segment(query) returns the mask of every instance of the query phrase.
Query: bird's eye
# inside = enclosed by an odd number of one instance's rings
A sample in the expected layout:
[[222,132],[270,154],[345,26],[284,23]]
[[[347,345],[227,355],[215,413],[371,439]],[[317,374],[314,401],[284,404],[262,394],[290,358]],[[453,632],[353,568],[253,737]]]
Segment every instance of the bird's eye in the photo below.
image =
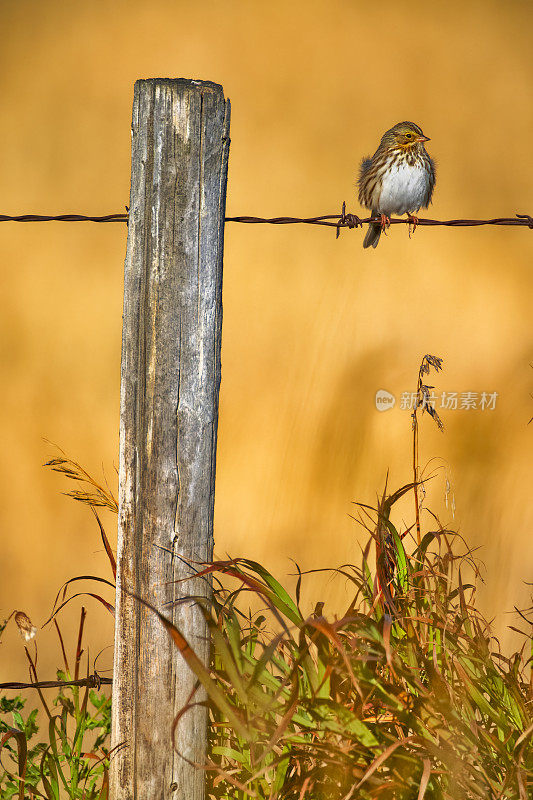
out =
[[405,135],[408,139],[412,138],[412,134],[410,133],[406,133]]

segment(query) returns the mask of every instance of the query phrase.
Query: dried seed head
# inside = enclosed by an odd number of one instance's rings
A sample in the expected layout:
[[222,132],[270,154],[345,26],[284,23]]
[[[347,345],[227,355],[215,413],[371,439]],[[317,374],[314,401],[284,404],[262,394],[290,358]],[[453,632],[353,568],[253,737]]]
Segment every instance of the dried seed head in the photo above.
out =
[[19,629],[20,634],[23,639],[27,642],[34,638],[37,632],[37,628],[33,626],[31,621],[27,615],[23,611],[18,611],[15,615],[15,621]]
[[437,412],[432,406],[428,405],[425,410],[427,410],[430,415],[434,420],[438,426],[439,430],[443,431],[444,429],[444,425]]
[[437,372],[442,370],[443,359],[429,354],[427,354],[423,357],[420,369],[420,375],[429,374],[430,371],[430,367],[433,367]]

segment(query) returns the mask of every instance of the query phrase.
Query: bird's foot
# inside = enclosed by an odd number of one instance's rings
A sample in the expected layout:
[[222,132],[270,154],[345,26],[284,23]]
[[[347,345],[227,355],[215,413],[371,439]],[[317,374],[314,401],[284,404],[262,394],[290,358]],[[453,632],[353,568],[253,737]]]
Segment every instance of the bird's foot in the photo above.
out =
[[391,222],[390,217],[389,217],[385,214],[381,213],[380,216],[380,220],[381,230],[384,231],[389,227],[390,227]]
[[419,222],[418,217],[409,213],[407,214],[408,220],[409,239],[410,237],[411,239],[411,234],[414,233]]

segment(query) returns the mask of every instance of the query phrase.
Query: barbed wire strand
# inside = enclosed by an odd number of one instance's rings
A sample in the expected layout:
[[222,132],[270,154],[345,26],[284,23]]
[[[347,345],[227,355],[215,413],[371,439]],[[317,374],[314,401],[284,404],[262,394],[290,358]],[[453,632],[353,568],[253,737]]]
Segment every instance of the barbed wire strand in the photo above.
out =
[[37,689],[46,688],[50,688],[69,687],[73,686],[82,687],[87,686],[99,690],[101,686],[105,684],[109,685],[113,683],[111,678],[103,677],[95,672],[94,674],[82,679],[77,679],[69,681],[39,681],[31,683],[13,682],[0,683],[0,690],[35,688]]
[[12,216],[8,215],[0,214],[0,222],[46,222],[50,221],[69,222],[95,222],[99,223],[118,222],[128,222],[128,213],[118,213],[116,214],[110,214],[102,216],[90,216],[75,214],[47,215],[25,214]]
[[[225,222],[232,222],[246,224],[271,224],[275,225],[292,224],[304,224],[317,225],[335,228],[338,236],[341,229],[346,228],[350,229],[360,227],[371,222],[380,222],[380,217],[370,217],[362,218],[352,213],[346,212],[346,205],[344,202],[340,214],[330,214],[304,218],[284,216],[269,218],[253,216],[241,216],[225,217]],[[504,217],[488,219],[461,219],[439,220],[424,218],[390,218],[390,225],[405,224],[415,227],[420,226],[473,227],[492,225],[499,226],[513,226],[533,228],[533,217],[528,214],[517,214],[512,217]],[[119,213],[100,216],[92,216],[77,214],[45,215],[28,214],[18,215],[10,215],[0,214],[0,222],[19,222],[23,223],[56,221],[63,222],[127,223],[129,218],[128,210],[126,206],[126,213]]]

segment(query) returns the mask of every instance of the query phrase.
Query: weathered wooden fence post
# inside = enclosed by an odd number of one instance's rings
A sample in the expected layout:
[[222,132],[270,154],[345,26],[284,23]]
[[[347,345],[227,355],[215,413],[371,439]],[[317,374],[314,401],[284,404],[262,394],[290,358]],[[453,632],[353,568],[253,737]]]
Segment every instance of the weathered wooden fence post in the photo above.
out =
[[[230,106],[218,84],[193,80],[154,79],[135,82],[132,128],[132,175],[125,277],[121,381],[119,534],[112,725],[112,747],[121,745],[111,759],[110,779],[112,800],[202,800],[205,775],[188,764],[171,746],[172,721],[187,699],[196,681],[158,619],[123,590],[147,599],[175,622],[196,652],[208,660],[208,645],[203,617],[192,602],[171,606],[171,602],[187,594],[196,595],[209,593],[209,584],[196,580],[177,585],[176,581],[191,574],[179,557],[201,561],[212,559],[215,467],[220,369],[222,265]],[[185,715],[177,729],[177,750],[193,763],[204,761],[208,722],[205,709],[197,707]]]

